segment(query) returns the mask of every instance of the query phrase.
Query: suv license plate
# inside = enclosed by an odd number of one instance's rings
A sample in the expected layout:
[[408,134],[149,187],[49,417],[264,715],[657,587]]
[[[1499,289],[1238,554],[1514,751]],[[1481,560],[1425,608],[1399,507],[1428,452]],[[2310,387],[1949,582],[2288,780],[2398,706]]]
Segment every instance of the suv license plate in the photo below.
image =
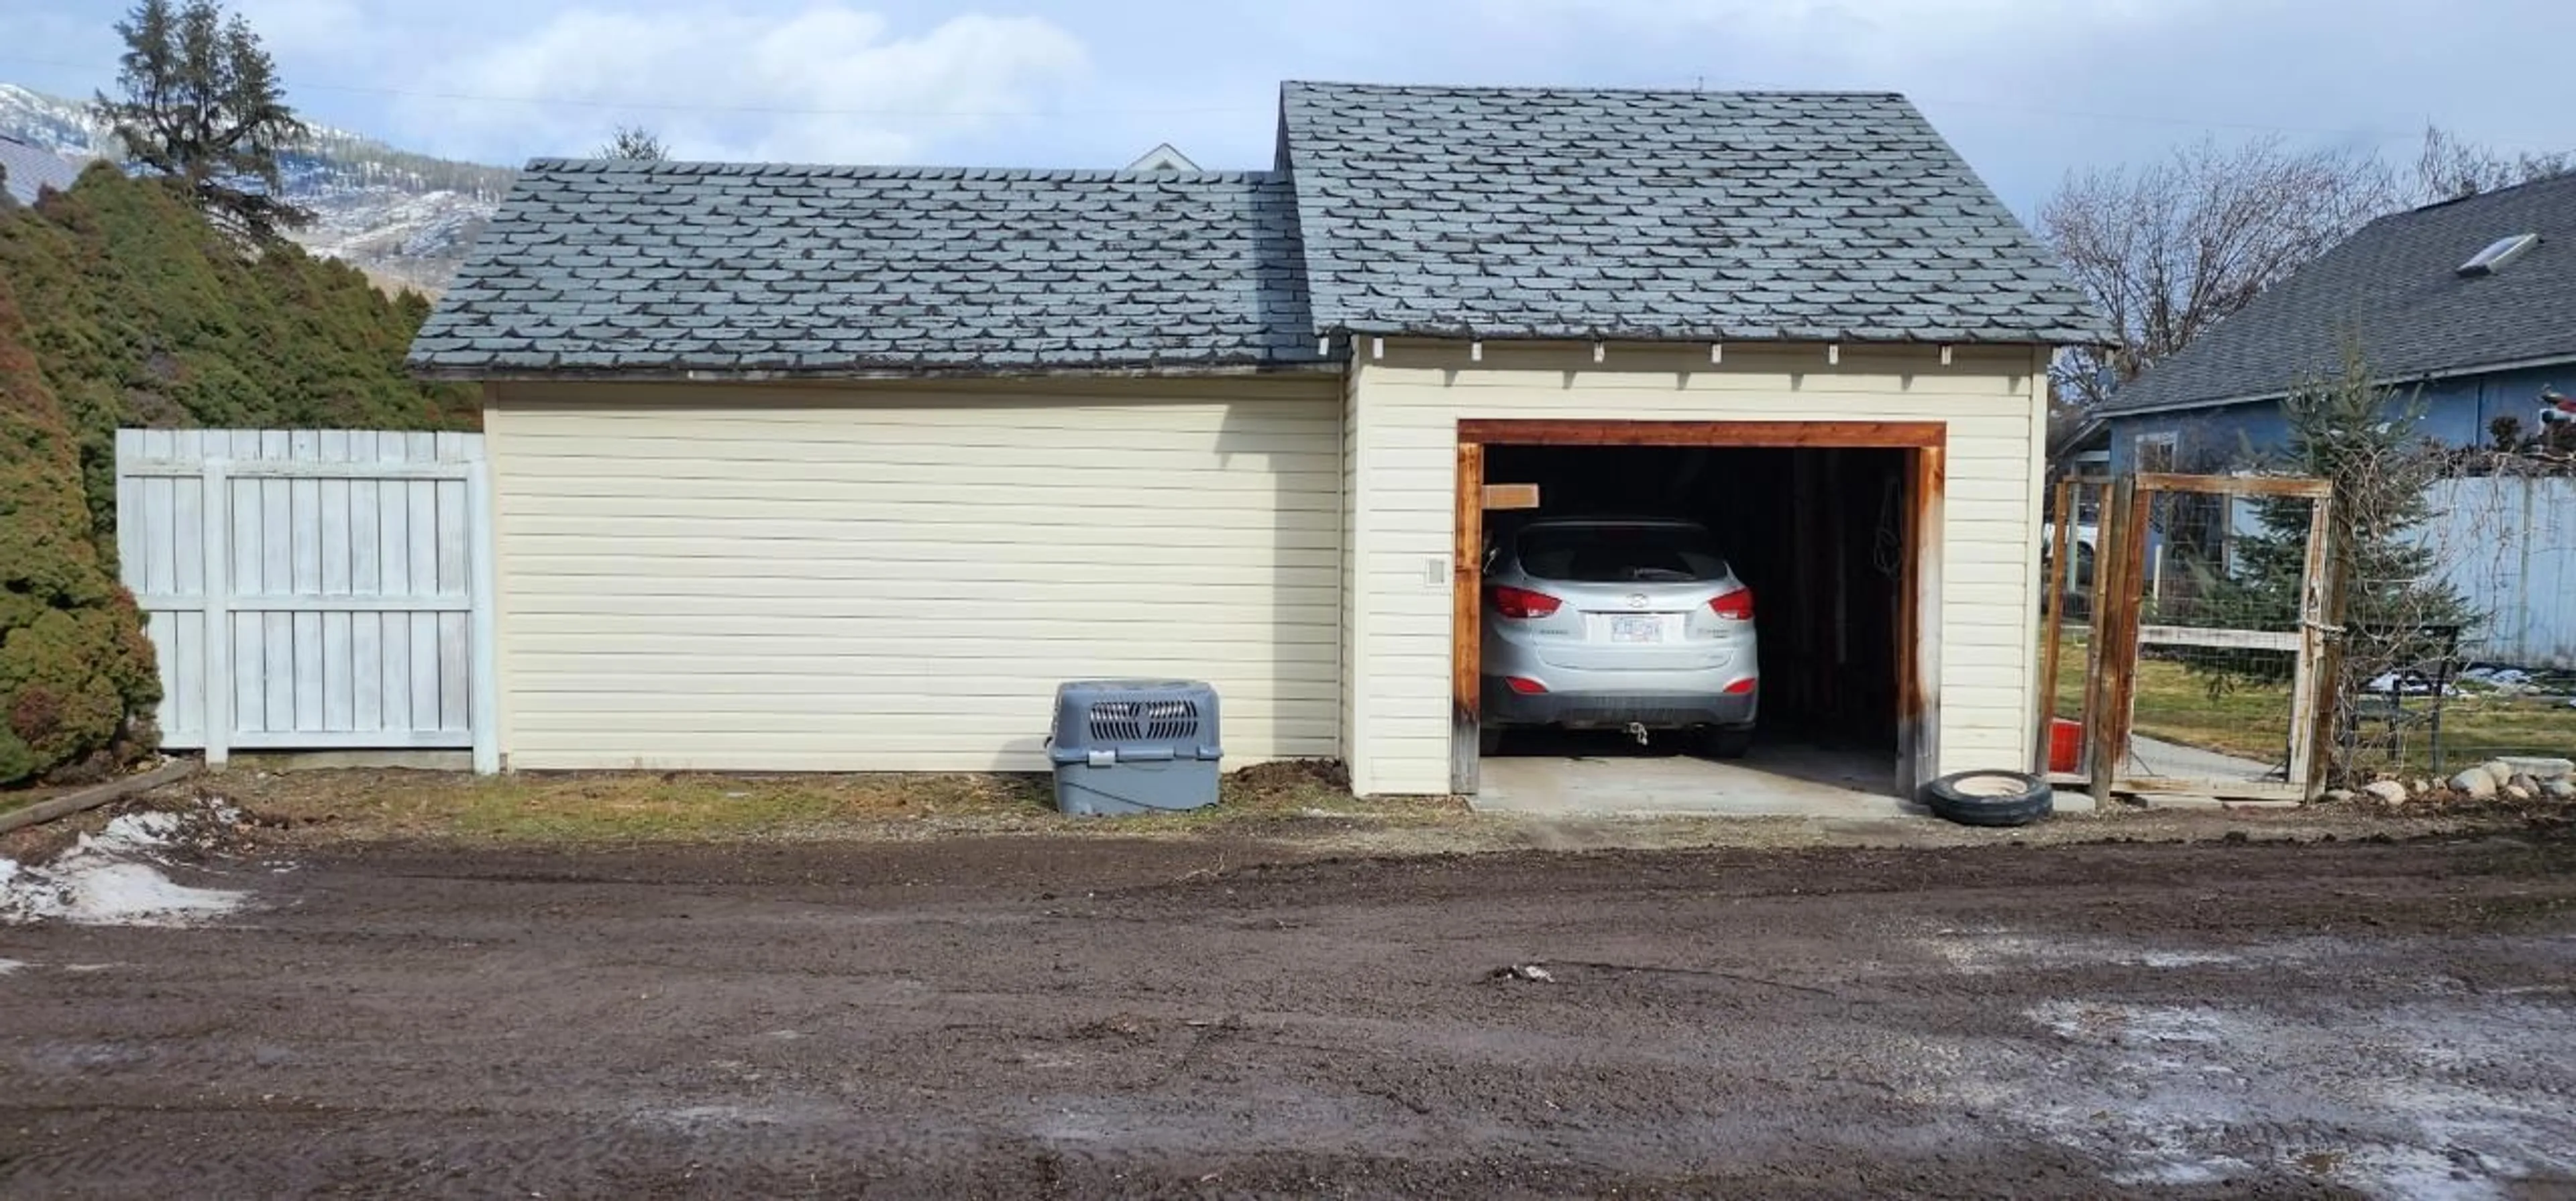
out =
[[1653,615],[1621,615],[1613,617],[1612,630],[1612,641],[1622,643],[1651,643],[1661,641],[1663,626],[1661,617]]

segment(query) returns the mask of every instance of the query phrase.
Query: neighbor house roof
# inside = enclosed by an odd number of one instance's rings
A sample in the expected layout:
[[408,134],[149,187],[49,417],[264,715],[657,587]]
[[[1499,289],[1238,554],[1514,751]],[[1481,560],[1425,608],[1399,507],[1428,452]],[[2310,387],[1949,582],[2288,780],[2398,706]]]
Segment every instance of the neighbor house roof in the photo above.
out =
[[434,374],[663,370],[798,374],[877,368],[910,371],[1284,364],[1317,356],[1300,273],[1294,209],[1284,182],[1266,174],[943,169],[540,160],[530,165],[413,344],[412,363]]
[[1294,174],[1316,319],[1325,329],[1460,336],[2075,343],[2105,340],[2105,332],[2074,288],[2014,218],[1905,98],[1886,93],[1751,93],[1372,86],[1290,83],[1284,93],[1285,159]]
[[[2398,381],[2576,359],[2576,175],[2536,182],[2380,218],[2284,280],[2122,389],[2100,407],[2107,413],[2173,409],[2282,396],[2302,380],[2338,371],[2347,338],[2357,345],[2377,379]],[[2493,242],[2520,234],[2538,234],[2536,246],[2490,275],[2464,276],[2457,270]]]
[[82,167],[71,160],[46,148],[0,133],[0,171],[5,171],[5,187],[9,196],[22,204],[34,204],[39,197],[41,189],[68,190],[77,179]]
[[1337,332],[1496,337],[2068,343],[2102,340],[2100,325],[2023,229],[1903,98],[1884,94],[1753,94],[1286,85],[1278,172],[1043,171],[546,161],[531,163],[419,336],[411,360],[424,374],[471,377],[597,372],[843,374],[857,372],[1314,368]]

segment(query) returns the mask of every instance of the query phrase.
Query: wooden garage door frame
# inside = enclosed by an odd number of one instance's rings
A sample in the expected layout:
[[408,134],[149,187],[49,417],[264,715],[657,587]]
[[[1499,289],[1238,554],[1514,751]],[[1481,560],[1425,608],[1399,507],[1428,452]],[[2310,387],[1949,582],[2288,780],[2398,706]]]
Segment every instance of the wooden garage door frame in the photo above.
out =
[[1460,419],[1457,425],[1456,515],[1453,554],[1452,656],[1453,674],[1452,790],[1464,796],[1477,792],[1481,711],[1481,608],[1486,447],[1669,446],[1673,447],[1891,449],[1907,452],[1907,522],[1896,636],[1898,757],[1897,782],[1900,795],[1911,798],[1938,770],[1940,624],[1924,617],[1940,613],[1942,528],[1947,426],[1939,422],[1647,421],[1642,420]]

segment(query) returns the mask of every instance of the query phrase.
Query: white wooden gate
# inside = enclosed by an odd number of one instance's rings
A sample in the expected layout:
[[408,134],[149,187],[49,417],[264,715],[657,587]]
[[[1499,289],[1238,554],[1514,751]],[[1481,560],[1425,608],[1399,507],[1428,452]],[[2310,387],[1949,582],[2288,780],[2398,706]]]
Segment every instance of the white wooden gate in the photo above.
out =
[[202,748],[209,763],[222,763],[231,749],[472,749],[476,771],[497,770],[488,490],[481,435],[328,430],[120,430],[117,437],[118,537],[122,576],[146,612],[165,694],[159,717],[165,747]]

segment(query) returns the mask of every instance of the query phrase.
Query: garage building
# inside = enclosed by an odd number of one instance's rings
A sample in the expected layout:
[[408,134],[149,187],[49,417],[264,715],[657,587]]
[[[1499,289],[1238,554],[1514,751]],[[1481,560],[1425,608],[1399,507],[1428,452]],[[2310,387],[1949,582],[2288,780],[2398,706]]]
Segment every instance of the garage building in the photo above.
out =
[[485,383],[495,548],[500,749],[512,767],[767,770],[1038,770],[1056,681],[1142,674],[1210,679],[1224,696],[1228,763],[1336,756],[1364,795],[1473,789],[1476,777],[1475,639],[1488,484],[1537,484],[1539,507],[1687,501],[1764,566],[1765,700],[1784,720],[1877,727],[1900,789],[1929,772],[2029,761],[2046,368],[2055,346],[2096,339],[2099,327],[2022,228],[1901,96],[1287,85],[1276,169],[1266,172],[1056,171],[559,161],[532,163],[414,345],[417,371]]

